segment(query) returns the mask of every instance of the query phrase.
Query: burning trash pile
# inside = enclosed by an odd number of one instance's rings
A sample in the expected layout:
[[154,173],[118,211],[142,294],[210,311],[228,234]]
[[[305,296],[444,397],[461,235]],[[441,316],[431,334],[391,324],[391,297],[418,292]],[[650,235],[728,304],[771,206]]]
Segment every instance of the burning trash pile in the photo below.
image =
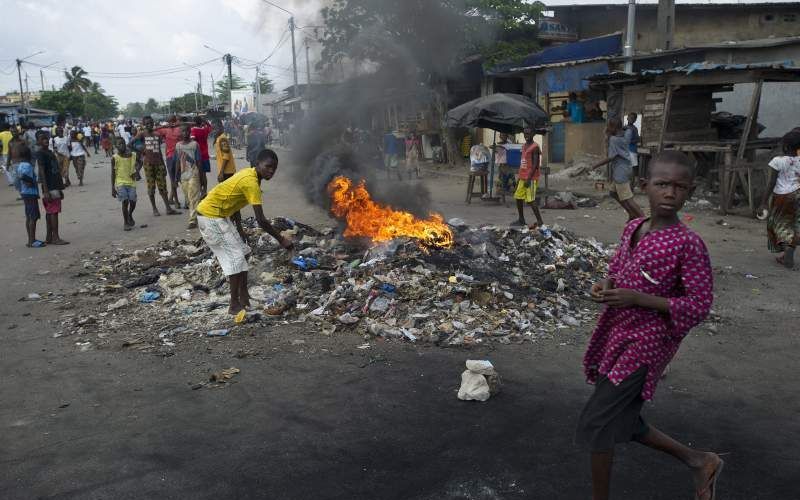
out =
[[[85,262],[79,276],[84,282],[78,295],[96,297],[99,311],[87,317],[78,314],[64,321],[65,328],[82,335],[98,334],[97,344],[123,341],[123,346],[173,347],[178,343],[209,336],[237,336],[237,330],[259,333],[260,326],[299,323],[305,331],[327,335],[343,333],[448,346],[471,345],[487,342],[516,343],[551,334],[560,328],[579,326],[594,315],[595,309],[588,306],[588,289],[605,269],[606,251],[595,240],[579,238],[557,226],[535,230],[488,226],[472,228],[453,218],[448,225],[436,214],[424,220],[374,203],[364,187],[339,177],[330,183],[333,214],[347,224],[343,229],[318,229],[283,218],[273,219],[273,225],[296,243],[293,252],[284,251],[271,237],[258,231],[254,219],[244,221],[253,251],[248,262],[251,309],[235,318],[227,313],[228,283],[202,239],[196,241],[170,240],[130,254],[93,252]],[[121,338],[110,339],[111,332],[120,332]]]

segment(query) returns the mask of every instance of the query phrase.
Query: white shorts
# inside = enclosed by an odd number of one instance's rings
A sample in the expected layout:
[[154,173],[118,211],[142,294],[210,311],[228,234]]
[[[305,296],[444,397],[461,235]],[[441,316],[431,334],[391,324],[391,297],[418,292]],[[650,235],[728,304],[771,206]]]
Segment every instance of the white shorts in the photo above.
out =
[[228,276],[248,271],[248,266],[246,255],[250,253],[251,249],[242,239],[237,230],[235,224],[228,218],[211,218],[198,215],[197,220],[199,230],[203,238],[217,259],[225,275]]
[[630,157],[631,163],[633,167],[637,167],[639,163],[638,160],[638,152],[630,152]]

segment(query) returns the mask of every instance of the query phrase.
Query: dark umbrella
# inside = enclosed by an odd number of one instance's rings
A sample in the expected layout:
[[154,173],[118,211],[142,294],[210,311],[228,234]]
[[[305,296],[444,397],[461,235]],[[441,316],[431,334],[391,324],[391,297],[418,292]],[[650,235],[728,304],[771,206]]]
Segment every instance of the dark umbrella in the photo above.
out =
[[497,93],[470,101],[447,112],[446,126],[454,128],[461,127],[465,128],[472,127],[488,128],[503,133],[520,133],[526,125],[535,128],[543,127],[547,122],[547,114],[533,99],[517,94]]
[[[530,127],[535,129],[543,127],[547,124],[548,118],[547,114],[534,100],[518,94],[498,93],[475,99],[448,111],[446,118],[446,126],[454,128],[465,128],[474,127],[487,128],[498,132],[512,134],[522,132],[525,127]],[[489,198],[494,199],[493,194],[495,151],[493,146],[489,179]]]

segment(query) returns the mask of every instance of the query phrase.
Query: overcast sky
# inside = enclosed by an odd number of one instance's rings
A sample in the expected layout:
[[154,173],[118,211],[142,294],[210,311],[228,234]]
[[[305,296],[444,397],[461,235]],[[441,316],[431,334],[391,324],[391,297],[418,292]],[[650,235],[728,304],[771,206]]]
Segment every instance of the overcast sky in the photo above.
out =
[[[260,0],[140,0],[130,3],[105,0],[84,0],[77,2],[58,0],[3,0],[3,28],[0,32],[0,93],[19,89],[14,59],[41,51],[45,52],[29,59],[33,63],[53,66],[43,71],[45,88],[63,85],[63,69],[78,65],[89,71],[91,79],[98,82],[123,105],[132,101],[145,101],[149,96],[161,100],[194,91],[198,69],[186,68],[182,63],[201,64],[204,92],[209,93],[211,75],[216,81],[224,76],[224,66],[220,55],[205,46],[243,58],[242,62],[263,60],[283,41],[263,68],[279,90],[292,84],[291,59],[291,44],[286,35],[288,14]],[[319,23],[318,11],[324,0],[271,0],[296,14],[297,26],[311,26]],[[301,44],[311,29],[297,31],[299,82],[305,83],[305,51]],[[29,90],[41,89],[40,67],[25,64],[23,68],[27,74]],[[110,73],[142,73],[175,68],[176,73],[156,76],[114,75]],[[581,3],[628,3],[624,0],[611,1],[592,0],[553,0],[550,4]],[[234,72],[250,82],[255,78],[255,69],[234,66]],[[731,3],[717,0],[708,3]],[[658,3],[650,0],[641,3]]]

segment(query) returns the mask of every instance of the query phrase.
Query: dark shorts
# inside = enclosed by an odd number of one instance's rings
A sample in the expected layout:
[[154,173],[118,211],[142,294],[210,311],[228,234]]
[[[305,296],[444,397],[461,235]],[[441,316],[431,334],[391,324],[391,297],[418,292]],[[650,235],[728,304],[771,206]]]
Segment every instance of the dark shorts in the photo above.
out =
[[646,434],[649,428],[640,415],[644,400],[640,397],[647,373],[647,366],[642,366],[618,385],[614,384],[604,376],[600,377],[595,385],[595,390],[580,415],[575,438],[576,443],[594,452],[612,451],[616,443],[629,442]]
[[37,197],[23,197],[26,218],[29,219],[36,220],[40,219],[39,201]]
[[173,155],[166,158],[166,166],[168,175],[171,181],[175,181],[178,178],[177,173],[177,161],[175,155]]
[[200,161],[204,172],[210,172],[211,170],[210,159],[205,159]]

